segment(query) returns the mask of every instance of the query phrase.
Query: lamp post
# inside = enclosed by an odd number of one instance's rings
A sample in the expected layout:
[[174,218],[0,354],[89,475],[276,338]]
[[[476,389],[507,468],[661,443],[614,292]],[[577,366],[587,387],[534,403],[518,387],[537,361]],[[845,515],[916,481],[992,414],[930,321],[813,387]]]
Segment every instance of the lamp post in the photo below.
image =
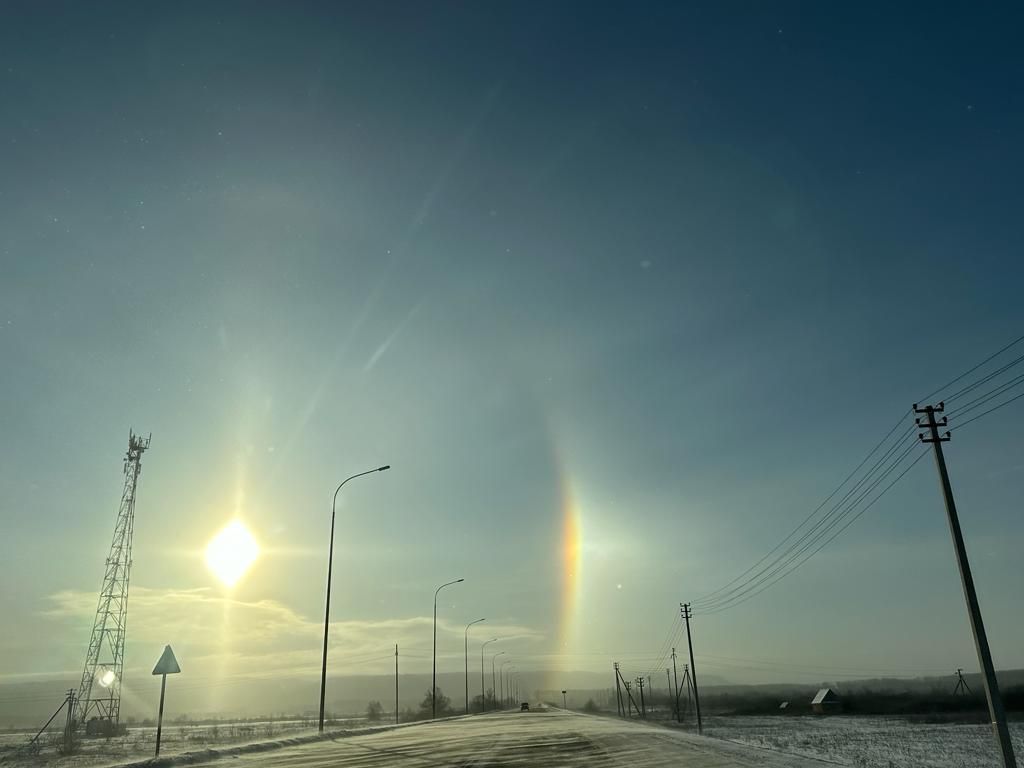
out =
[[436,630],[437,608],[437,597],[439,592],[444,588],[451,585],[463,582],[464,578],[462,578],[443,584],[435,590],[434,601],[433,630],[433,665],[431,694],[432,714],[432,719],[436,718]]
[[484,675],[484,648],[489,644],[498,641],[499,638],[496,637],[484,642],[481,646],[481,713],[486,710],[485,680]]
[[502,708],[507,708],[506,687],[506,678],[504,675],[504,668],[506,664],[510,664],[512,663],[511,659],[505,659],[499,667],[499,679],[501,690],[501,696]]
[[486,621],[485,617],[467,624],[464,635],[465,655],[465,697],[466,705],[465,709],[467,716],[470,712],[468,693],[468,629],[475,624]]
[[496,680],[495,667],[495,660],[497,656],[506,654],[505,650],[492,655],[492,690],[495,701],[495,705],[497,705],[497,689],[495,684]]
[[341,489],[350,480],[366,475],[390,469],[390,465],[385,465],[375,469],[362,472],[348,477],[337,486],[332,502],[331,530],[329,546],[329,557],[326,596],[324,634],[322,660],[322,667],[319,714],[319,731],[323,733],[324,727],[326,676],[329,626],[331,586],[333,559],[333,545],[335,526],[336,500]]

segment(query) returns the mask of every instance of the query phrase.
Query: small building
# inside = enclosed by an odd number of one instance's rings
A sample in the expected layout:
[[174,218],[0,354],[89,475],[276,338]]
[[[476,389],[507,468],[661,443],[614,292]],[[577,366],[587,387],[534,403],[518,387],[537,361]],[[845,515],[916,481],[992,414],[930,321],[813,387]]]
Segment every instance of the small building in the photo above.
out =
[[830,688],[825,687],[819,690],[812,700],[811,704],[813,712],[817,714],[828,714],[837,712],[841,710],[841,701],[838,695]]

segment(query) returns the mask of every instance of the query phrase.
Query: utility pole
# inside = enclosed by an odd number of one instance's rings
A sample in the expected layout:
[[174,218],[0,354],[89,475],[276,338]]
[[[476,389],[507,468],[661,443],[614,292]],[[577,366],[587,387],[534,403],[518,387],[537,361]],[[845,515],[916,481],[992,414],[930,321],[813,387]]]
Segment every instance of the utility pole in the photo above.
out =
[[690,667],[694,692],[694,698],[696,709],[696,713],[698,728],[698,732],[702,734],[702,721],[694,659],[690,626],[690,620],[692,613],[689,602],[681,605],[681,612],[686,624],[690,663]]
[[[60,706],[52,715],[26,746],[31,747],[37,743],[40,737],[46,730],[61,711],[67,706],[73,709],[74,701],[74,690],[70,688]],[[65,727],[65,745],[67,742],[67,724]]]
[[679,700],[679,688],[677,672],[676,657],[676,651],[673,646],[671,656],[673,664],[673,675],[674,683],[673,687],[674,691],[674,699],[677,722],[681,723],[681,716]]
[[933,445],[936,464],[940,478],[948,519],[977,653],[982,671],[984,687],[993,730],[999,745],[1004,768],[1016,768],[1016,762],[998,684],[978,601],[972,574],[960,525],[942,448],[942,443],[950,440],[950,431],[941,436],[938,427],[947,425],[947,418],[943,416],[941,424],[935,420],[935,414],[944,412],[944,401],[937,406],[927,406],[920,408],[914,403],[914,413],[926,415],[925,423],[919,418],[914,421],[919,426],[927,429],[927,437],[919,432],[920,441]]
[[646,719],[646,711],[644,695],[644,676],[639,676],[636,681],[638,686],[639,690],[641,705],[641,717]]
[[65,755],[69,755],[73,751],[74,741],[74,728],[75,724],[74,715],[75,693],[75,689],[69,689],[67,695],[67,706],[66,723],[64,731],[64,742],[63,751]]
[[619,663],[614,661],[613,665],[615,676],[616,694],[618,717],[624,717],[625,713],[622,700],[619,672]]
[[631,718],[632,716],[632,711],[636,711],[639,715],[641,710],[635,699],[633,699],[631,692],[631,681],[626,681],[621,677],[621,673],[620,671],[619,676],[625,689],[627,698],[627,716]]
[[399,675],[398,644],[396,644],[395,649],[395,723],[399,724]]
[[687,714],[692,707],[692,687],[689,670],[689,665],[684,663],[684,682],[687,692]]
[[[669,668],[666,668],[666,674],[667,690],[672,691],[672,684],[670,672]],[[671,698],[670,701],[670,711],[671,709]]]

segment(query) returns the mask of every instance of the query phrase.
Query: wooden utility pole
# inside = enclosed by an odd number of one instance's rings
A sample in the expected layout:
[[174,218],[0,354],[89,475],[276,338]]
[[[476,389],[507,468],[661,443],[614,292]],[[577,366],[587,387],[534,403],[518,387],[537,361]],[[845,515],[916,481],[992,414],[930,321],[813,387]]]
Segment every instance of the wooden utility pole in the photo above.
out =
[[[672,682],[669,668],[666,668],[666,674],[667,690],[672,691]],[[672,698],[669,699],[670,705],[670,709],[671,711],[672,702],[671,704]]]
[[914,403],[914,413],[926,415],[924,422],[919,418],[915,419],[916,423],[927,430],[927,435],[919,433],[920,440],[933,446],[935,458],[945,502],[948,520],[977,652],[993,730],[999,745],[1004,768],[1016,768],[1016,762],[997,680],[979,605],[942,448],[942,443],[950,440],[950,431],[941,436],[938,428],[947,426],[947,418],[943,417],[941,423],[936,421],[935,414],[944,412],[944,403],[940,402],[938,406],[927,406],[920,408]]
[[395,723],[399,724],[399,675],[398,644],[396,644],[395,649]]
[[67,695],[67,710],[66,723],[64,731],[64,740],[63,751],[65,755],[71,754],[74,748],[74,715],[75,693],[75,689],[69,689]]
[[686,685],[687,695],[687,707],[686,711],[688,714],[692,707],[692,687],[689,670],[689,665],[684,663],[684,680],[683,685]]
[[646,719],[646,711],[644,693],[644,676],[639,676],[636,681],[639,689],[641,705],[641,717]]
[[[70,689],[61,704],[37,733],[29,742],[27,746],[31,747],[37,743],[40,737],[46,730],[61,711],[67,706],[71,706],[73,712],[74,698],[75,700],[74,689]],[[68,727],[66,723],[65,730],[65,749],[67,749],[67,739]],[[71,727],[74,728],[74,720],[72,714]]]
[[627,699],[627,715],[632,718],[632,711],[636,710],[639,715],[640,712],[640,708],[632,697],[631,690],[631,681],[625,681],[621,674],[617,669],[617,673],[622,682],[622,683],[625,688]]
[[689,649],[690,665],[694,695],[698,728],[698,732],[702,734],[702,720],[696,674],[693,654],[692,639],[690,628],[690,619],[692,615],[689,602],[681,604],[681,613],[686,622],[687,636]]
[[677,722],[681,723],[681,717],[679,695],[679,688],[677,672],[676,657],[676,651],[673,646],[672,651],[673,672],[674,686],[674,699]]
[[618,662],[614,662],[613,665],[615,677],[616,693],[618,715],[623,718],[625,714],[623,704],[620,684],[619,667]]

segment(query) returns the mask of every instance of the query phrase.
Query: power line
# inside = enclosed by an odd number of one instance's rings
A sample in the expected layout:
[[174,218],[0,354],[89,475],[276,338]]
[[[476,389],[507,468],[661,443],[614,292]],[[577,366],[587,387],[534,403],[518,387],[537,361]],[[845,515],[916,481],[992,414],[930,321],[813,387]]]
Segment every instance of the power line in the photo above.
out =
[[1008,382],[978,397],[961,407],[950,412],[949,418],[954,419],[958,418],[1011,389],[1024,381],[1024,373]]
[[861,502],[891,473],[918,444],[914,441],[910,443],[901,455],[841,514],[816,536],[802,547],[787,561],[762,578],[743,592],[723,601],[703,607],[705,614],[717,612],[741,603],[762,592],[795,570],[812,557],[846,529],[883,495],[885,491],[873,500],[870,504],[855,515],[837,531],[809,554],[800,560],[801,556],[823,539],[845,518],[852,513]]
[[1022,355],[982,378],[963,388],[945,399],[946,404],[956,401],[956,399],[996,377],[1024,361],[1024,355]]
[[[914,450],[904,442],[913,427],[897,439],[874,465],[824,514],[808,528],[804,529],[897,431],[905,418],[905,413],[882,439],[832,493],[779,543],[745,571],[722,587],[695,600],[693,604],[706,613],[721,611],[745,601],[768,588],[792,572],[844,531],[884,494],[891,486],[854,515],[857,506]],[[961,381],[1024,340],[1022,335],[929,394],[929,398]],[[962,416],[1010,390],[1024,380],[1022,375],[965,404],[957,413]],[[992,380],[1024,361],[1021,355],[954,393],[949,399],[956,399]],[[897,459],[872,480],[876,473],[901,446],[906,446]],[[896,477],[897,481],[914,465],[915,461]],[[1023,393],[997,406],[1001,407],[1024,395]],[[870,481],[866,490],[857,495],[860,488]],[[978,418],[991,412],[994,408],[979,414]],[[829,534],[842,523],[838,530]],[[803,556],[812,548],[810,555]]]
[[[833,491],[779,543],[745,571],[723,586],[694,600],[692,603],[696,604],[714,597],[734,584],[755,569],[788,541],[828,503],[857,473],[892,435],[909,415],[911,411],[904,412],[889,431]],[[912,427],[906,431],[906,435],[912,433]]]
[[960,424],[956,425],[955,429],[959,430],[965,426],[1019,399],[1024,396],[1023,392],[1006,401],[983,412]]
[[[740,599],[754,591],[758,594],[764,589],[759,589],[763,583],[766,588],[794,570],[809,558],[800,559],[804,553],[821,541],[859,505],[904,459],[918,444],[917,440],[907,441],[905,450],[867,488],[827,525],[784,560],[780,561],[770,569],[765,571],[754,581],[742,591],[729,597],[704,605],[702,610],[705,614],[714,608],[715,612],[729,604],[745,601]],[[820,546],[813,554],[820,551]],[[789,567],[798,561],[797,565]],[[773,578],[780,573],[779,578]],[[842,530],[849,526],[844,525]]]
[[[741,584],[723,593],[711,598],[705,597],[693,602],[699,607],[705,609],[730,600],[767,578],[797,557],[808,545],[808,539],[811,545],[835,525],[835,521],[842,518],[847,512],[840,512],[847,503],[893,454],[903,444],[917,444],[909,435],[913,430],[912,425],[875,463],[867,473],[845,493],[842,499],[781,554],[765,567]],[[889,468],[880,477],[886,476]],[[863,494],[853,504],[863,498]],[[874,487],[870,485],[868,492]]]
[[932,399],[936,395],[975,371],[1017,344],[1024,340],[1024,334],[1011,342],[979,363],[924,397],[920,398],[917,402],[926,402]]
[[705,615],[721,612],[748,600],[764,591],[795,570],[825,547],[841,534],[854,522],[876,503],[925,456],[926,452],[922,451],[914,461],[909,465],[877,496],[873,500],[846,522],[842,527],[802,560],[785,573],[756,591],[730,605],[718,607],[709,611],[705,611]]
[[661,666],[663,662],[668,656],[671,647],[674,642],[676,637],[681,630],[682,620],[680,616],[676,615],[674,620],[665,636],[664,640],[659,647],[658,654],[654,659],[654,662],[647,674],[649,674]]
[[[752,565],[723,586],[692,601],[705,615],[720,612],[745,602],[769,588],[794,571],[823,549],[872,507],[922,459],[924,451],[900,472],[882,491],[858,511],[857,507],[912,453],[917,442],[906,440],[914,428],[907,429],[854,485],[836,503],[796,540],[792,541],[835,497],[863,468],[901,426],[909,413],[905,411],[886,434],[832,492],[784,538]],[[920,400],[925,401],[961,381],[1024,340],[1023,334]],[[994,379],[1024,361],[1021,355],[950,395],[949,400],[955,400]],[[1024,380],[1023,374],[964,405],[956,414],[961,416],[1008,391]],[[1022,397],[1022,393],[958,425],[958,429]],[[649,675],[667,659],[664,641],[659,648],[658,660],[648,673]],[[674,623],[668,630],[669,644],[676,644],[681,627],[673,633]],[[902,447],[902,453],[883,470],[879,470]],[[760,567],[783,547],[786,548],[766,565]]]

